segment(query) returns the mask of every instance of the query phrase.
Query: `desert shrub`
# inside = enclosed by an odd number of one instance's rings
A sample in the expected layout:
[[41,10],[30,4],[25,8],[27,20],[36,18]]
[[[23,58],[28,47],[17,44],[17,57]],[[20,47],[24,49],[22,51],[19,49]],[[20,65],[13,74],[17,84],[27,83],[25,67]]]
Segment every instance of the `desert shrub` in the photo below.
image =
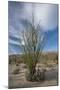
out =
[[9,64],[11,64],[11,60],[9,60]]
[[12,58],[9,57],[9,64],[12,64],[13,63]]
[[19,68],[18,68],[14,70],[13,73],[14,74],[19,74]]
[[16,56],[14,55],[9,55],[9,64],[15,64],[16,62]]
[[19,63],[16,63],[16,66],[19,66]]
[[55,59],[55,63],[58,64],[58,55],[56,55]]
[[[34,15],[32,11],[32,23],[26,20],[22,20],[22,22],[26,22],[26,26],[23,31],[22,34],[23,42],[24,42],[22,46],[23,46],[24,54],[24,59],[26,64],[29,71],[28,75],[27,73],[28,76],[26,77],[28,77],[32,80],[38,77],[34,74],[36,74],[36,65],[38,61],[40,56],[41,56],[43,48],[44,48],[46,41],[45,33],[43,33],[41,29],[39,24],[38,23],[35,27],[34,22]],[[32,7],[32,9],[33,9],[33,8]]]
[[56,55],[56,60],[58,60],[58,55]]

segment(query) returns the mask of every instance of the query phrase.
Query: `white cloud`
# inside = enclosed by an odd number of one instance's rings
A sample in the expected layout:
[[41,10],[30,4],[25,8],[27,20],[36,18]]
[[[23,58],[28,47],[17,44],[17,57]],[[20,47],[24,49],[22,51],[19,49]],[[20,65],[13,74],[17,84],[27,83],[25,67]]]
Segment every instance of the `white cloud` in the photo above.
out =
[[[9,22],[9,29],[8,27],[9,31],[8,29],[9,35],[10,36],[12,36],[18,39],[20,38],[21,40],[21,45],[25,45],[24,44],[21,32],[22,30],[23,32],[24,28],[21,23],[21,21],[20,23],[21,19],[26,19],[30,21],[32,20],[32,4],[30,3],[24,3],[23,2],[22,7],[19,5],[12,6],[14,5],[9,6],[9,18],[8,16]],[[56,12],[58,12],[57,8],[58,10],[58,5],[50,4],[35,4],[34,6],[34,10],[35,24],[36,26],[40,21],[40,24],[42,27],[44,31],[52,30],[57,27],[58,22],[57,21],[58,17],[58,13]],[[15,39],[12,39],[12,41],[10,37],[9,39],[9,51],[13,52],[11,53],[15,52],[14,48],[12,48],[11,44],[19,45],[20,42],[17,41],[19,40],[15,41]]]
[[[34,12],[35,20],[35,24],[38,24],[40,21],[40,23],[44,30],[48,30],[53,29],[56,27],[57,27],[58,21],[58,5],[50,4],[35,4],[34,7]],[[31,3],[29,4],[25,4],[24,11],[26,14],[27,12],[26,18],[29,18],[27,19],[31,20],[32,10],[32,4]]]
[[[54,4],[37,4],[39,3],[36,4],[35,2],[34,7],[34,11],[35,21],[35,25],[39,23],[40,21],[40,24],[44,30],[48,30],[53,29],[56,27],[57,27],[58,22],[57,18],[58,20],[58,5]],[[10,13],[13,13],[12,16],[11,15],[9,20],[10,22],[8,23],[12,23],[13,21],[13,25],[15,22],[15,26],[13,27],[17,26],[19,28],[19,23],[20,25],[19,20],[22,19],[26,19],[30,21],[32,20],[32,4],[30,3],[24,3],[23,2],[22,7],[17,5],[17,7],[16,5],[13,9],[13,5],[11,9],[10,7]],[[22,28],[20,28],[21,31]],[[21,24],[20,26],[21,27]]]

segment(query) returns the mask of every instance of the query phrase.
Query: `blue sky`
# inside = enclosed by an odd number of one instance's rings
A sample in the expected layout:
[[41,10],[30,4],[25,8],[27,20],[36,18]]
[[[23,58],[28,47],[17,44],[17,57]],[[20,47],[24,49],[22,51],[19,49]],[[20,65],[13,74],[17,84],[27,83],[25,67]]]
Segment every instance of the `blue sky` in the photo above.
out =
[[[25,20],[29,21],[30,23],[32,20],[32,3],[27,3],[19,2],[9,1],[8,4],[8,26],[9,40],[9,44],[8,42],[9,46],[9,54],[17,54],[22,52],[22,50],[21,46],[23,42],[22,40],[22,36],[21,32],[23,31],[24,27],[24,25],[23,27],[24,21],[23,24],[22,23],[22,19]],[[44,51],[57,51],[58,49],[58,5],[56,4],[42,4],[38,3],[36,4],[35,2],[34,7],[34,15],[35,27],[40,21],[40,25],[42,28],[43,32],[45,32],[47,37],[47,41],[45,47],[44,46]]]

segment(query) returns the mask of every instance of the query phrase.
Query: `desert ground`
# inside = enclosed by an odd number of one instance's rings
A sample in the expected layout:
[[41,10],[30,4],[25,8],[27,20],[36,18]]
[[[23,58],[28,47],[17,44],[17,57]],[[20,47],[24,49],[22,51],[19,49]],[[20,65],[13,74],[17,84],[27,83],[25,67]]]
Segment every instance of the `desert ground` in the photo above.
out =
[[[42,67],[46,69],[45,75],[45,79],[46,80],[42,81],[37,82],[39,81],[31,82],[33,81],[27,81],[25,77],[25,73],[27,70],[27,68],[25,64],[24,63],[20,63],[17,67],[16,64],[9,64],[9,74],[8,72],[9,76],[8,78],[9,80],[9,88],[20,88],[33,87],[39,87],[52,86],[57,86],[58,84],[58,64],[54,63],[49,63],[49,65],[46,65],[42,63],[38,63],[36,69],[39,65],[40,70]],[[14,72],[13,74],[14,70],[18,69],[19,67],[19,73],[18,74],[14,74]]]

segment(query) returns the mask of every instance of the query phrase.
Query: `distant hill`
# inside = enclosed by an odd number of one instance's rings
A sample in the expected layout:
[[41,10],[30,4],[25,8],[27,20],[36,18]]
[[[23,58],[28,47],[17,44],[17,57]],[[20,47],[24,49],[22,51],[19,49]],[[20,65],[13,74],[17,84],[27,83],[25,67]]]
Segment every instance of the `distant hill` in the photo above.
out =
[[[56,52],[44,52],[41,56],[39,60],[41,61],[44,60],[54,60],[58,58],[58,53]],[[13,63],[18,62],[19,63],[24,62],[23,55],[24,54],[12,54],[14,55],[9,55],[9,63]]]

